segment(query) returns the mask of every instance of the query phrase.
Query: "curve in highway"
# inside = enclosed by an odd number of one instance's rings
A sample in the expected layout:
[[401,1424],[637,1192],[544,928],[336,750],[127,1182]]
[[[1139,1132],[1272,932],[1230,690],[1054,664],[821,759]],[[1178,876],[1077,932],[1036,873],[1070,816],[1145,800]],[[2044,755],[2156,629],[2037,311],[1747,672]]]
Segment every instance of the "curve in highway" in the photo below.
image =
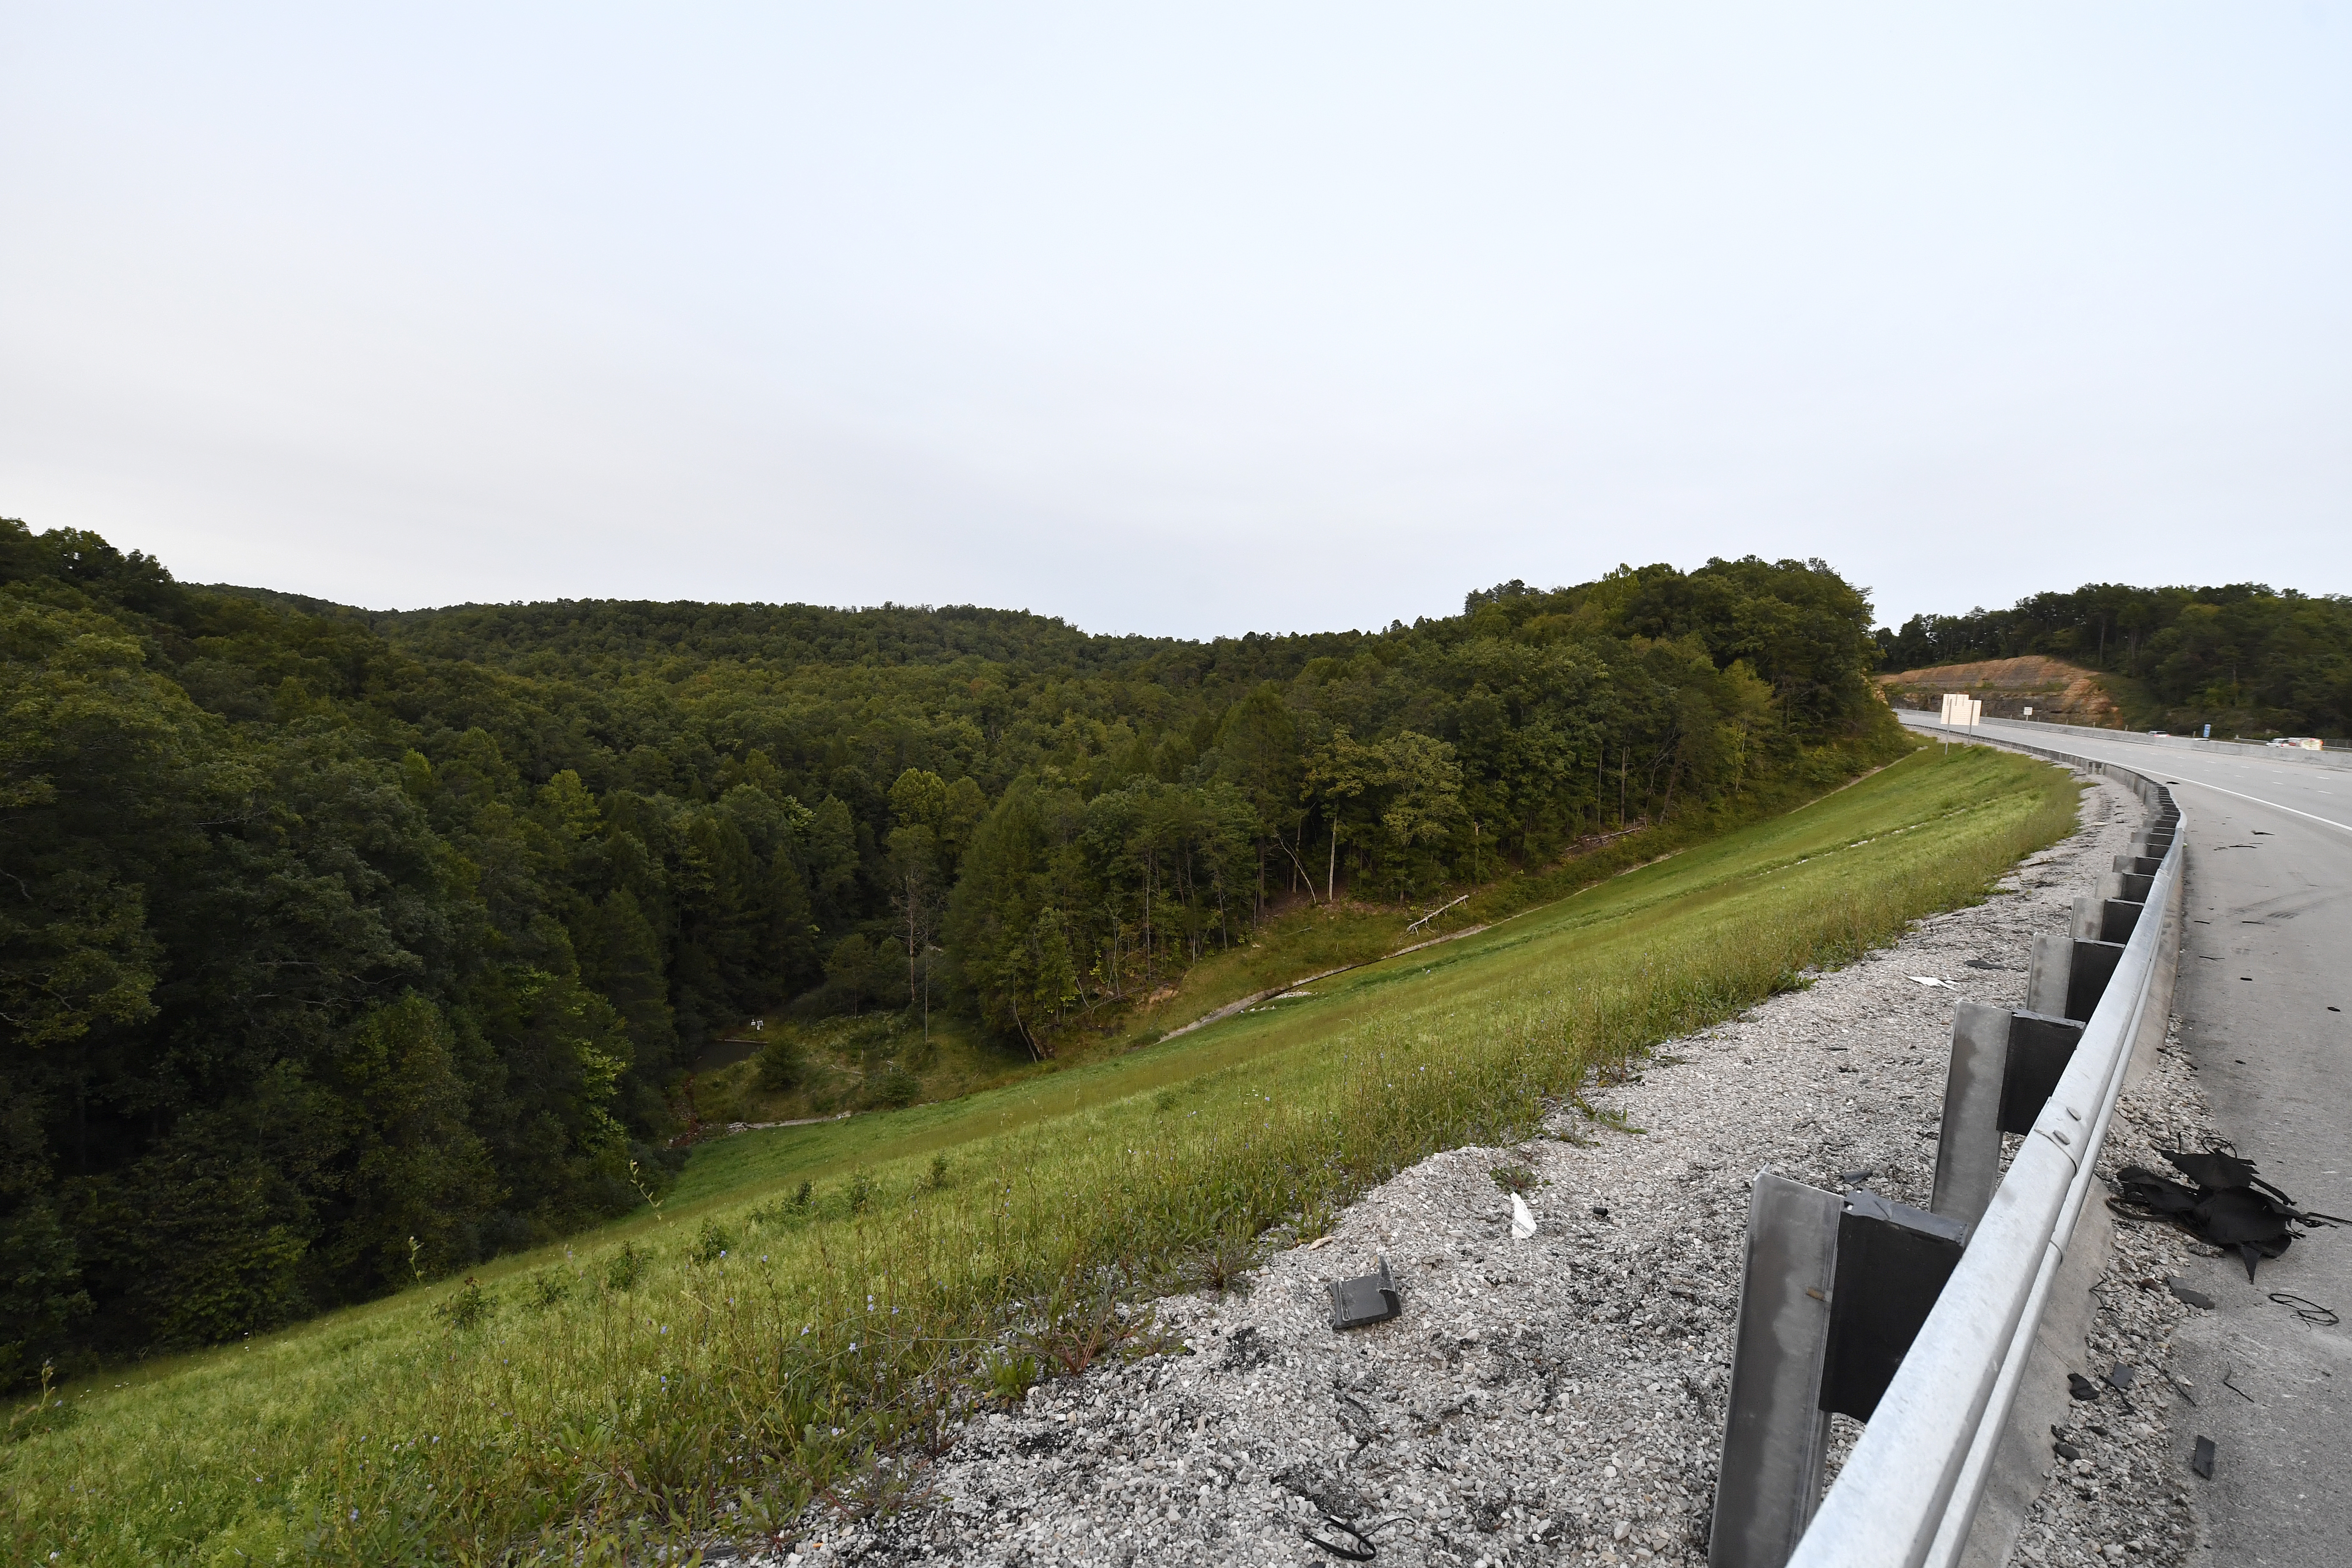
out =
[[[2132,767],[2174,787],[2186,828],[2184,936],[2174,1005],[2219,1129],[2305,1210],[2352,1216],[2352,774],[2286,762],[2177,751],[2006,723],[1982,726],[1983,740],[2017,739]],[[2176,1426],[2185,1443],[2173,1485],[2189,1485],[2206,1516],[2201,1563],[2335,1568],[2352,1560],[2352,1227],[2318,1231],[2262,1268],[2252,1284],[2235,1258],[2200,1261],[2188,1283],[2213,1296],[2218,1309],[2183,1325],[2174,1363],[2199,1409]],[[2185,1444],[2199,1432],[2217,1444],[2211,1484],[2190,1481]],[[2338,1325],[2307,1322],[2272,1293],[2293,1293],[2339,1315]]]

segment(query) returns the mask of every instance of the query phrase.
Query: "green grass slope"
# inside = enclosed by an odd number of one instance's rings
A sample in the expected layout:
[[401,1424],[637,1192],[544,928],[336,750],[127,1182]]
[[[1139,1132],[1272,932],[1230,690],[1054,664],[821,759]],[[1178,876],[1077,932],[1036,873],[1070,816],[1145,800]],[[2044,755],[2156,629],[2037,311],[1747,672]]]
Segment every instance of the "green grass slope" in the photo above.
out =
[[732,1138],[702,1149],[663,1210],[559,1248],[233,1349],[150,1366],[17,1418],[0,1458],[12,1560],[447,1562],[593,1558],[720,1521],[753,1531],[827,1492],[845,1508],[889,1508],[898,1483],[873,1451],[934,1428],[961,1400],[1111,1351],[1138,1321],[1105,1333],[1104,1304],[1232,1263],[1273,1226],[1300,1236],[1354,1194],[1439,1148],[1517,1137],[1588,1076],[1888,940],[1916,917],[1976,899],[2020,856],[2072,830],[2076,790],[2061,772],[2026,759],[1968,747],[1922,750],[1836,794],[1444,945],[1359,970],[1178,1039],[939,1106]]

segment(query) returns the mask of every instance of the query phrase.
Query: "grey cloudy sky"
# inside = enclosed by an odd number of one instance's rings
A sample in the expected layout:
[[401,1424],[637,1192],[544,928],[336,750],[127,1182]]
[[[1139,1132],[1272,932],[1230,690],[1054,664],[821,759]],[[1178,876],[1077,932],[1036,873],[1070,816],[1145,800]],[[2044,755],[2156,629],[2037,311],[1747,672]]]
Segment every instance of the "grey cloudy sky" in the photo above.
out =
[[1091,629],[1182,633],[1367,626],[1457,610],[1466,588],[1745,552],[1828,558],[1896,618],[2101,578],[2352,587],[2352,12],[2340,5],[1223,5],[133,6],[5,3],[0,24],[0,515],[96,529],[194,579],[257,583],[378,606],[562,596],[994,603],[1065,616]]

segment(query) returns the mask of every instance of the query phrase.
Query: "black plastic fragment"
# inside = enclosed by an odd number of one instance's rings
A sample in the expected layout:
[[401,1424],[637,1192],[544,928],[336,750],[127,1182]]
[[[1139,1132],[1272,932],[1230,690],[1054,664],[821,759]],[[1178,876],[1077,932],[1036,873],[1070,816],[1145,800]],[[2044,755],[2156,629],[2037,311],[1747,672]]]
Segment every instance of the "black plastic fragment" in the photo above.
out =
[[2168,1277],[2166,1283],[2170,1292],[2178,1299],[2189,1306],[2202,1310],[2213,1310],[2214,1299],[2208,1294],[2189,1286],[2176,1277]]
[[2279,1258],[2304,1232],[2294,1228],[2348,1223],[2339,1217],[2298,1210],[2287,1194],[2257,1175],[2254,1164],[2229,1151],[2218,1149],[2200,1152],[2162,1151],[2164,1157],[2194,1184],[2194,1189],[2137,1165],[2124,1167],[2116,1177],[2121,1196],[2107,1200],[2111,1208],[2133,1219],[2169,1219],[2210,1244],[2238,1252],[2252,1281],[2260,1259]]
[[1353,1547],[1319,1537],[1310,1530],[1301,1530],[1303,1539],[1343,1560],[1357,1562],[1371,1562],[1377,1555],[1377,1547],[1369,1536],[1400,1521],[1392,1519],[1374,1524],[1366,1531],[1360,1531],[1350,1524],[1327,1515],[1319,1528],[1335,1530],[1349,1537],[1356,1543]]
[[2080,1449],[2070,1443],[2062,1440],[2053,1444],[2053,1452],[2059,1458],[2071,1462],[2082,1458]]
[[1301,1530],[1304,1541],[1346,1561],[1365,1562],[1374,1560],[1378,1550],[1370,1540],[1347,1524],[1335,1520],[1326,1520],[1324,1526],[1345,1533],[1358,1544],[1352,1547],[1324,1539],[1310,1530]]
[[2121,1391],[2127,1391],[2132,1387],[2136,1378],[2136,1370],[2129,1363],[2116,1363],[2104,1380]]
[[2068,1377],[2069,1390],[2073,1398],[2078,1401],[2094,1401],[2101,1397],[2098,1386],[2089,1378],[2079,1373],[2069,1373]]
[[1374,1274],[1328,1283],[1328,1287],[1332,1298],[1332,1327],[1338,1331],[1367,1326],[1397,1318],[1402,1310],[1401,1297],[1384,1255],[1376,1255],[1378,1268]]
[[2302,1321],[2319,1327],[2333,1327],[2341,1321],[2339,1315],[2332,1310],[2290,1292],[2272,1292],[2268,1299],[2274,1303],[2289,1307]]
[[2202,1479],[2211,1479],[2216,1450],[2212,1440],[2201,1435],[2196,1438],[2190,1466],[2193,1472]]

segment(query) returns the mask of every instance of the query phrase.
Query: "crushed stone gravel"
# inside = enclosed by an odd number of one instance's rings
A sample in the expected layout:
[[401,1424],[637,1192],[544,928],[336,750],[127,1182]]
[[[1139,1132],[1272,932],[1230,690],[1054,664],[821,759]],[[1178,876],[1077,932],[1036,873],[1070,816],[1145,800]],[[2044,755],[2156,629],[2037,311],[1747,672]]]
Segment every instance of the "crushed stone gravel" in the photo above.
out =
[[[1323,1564],[1342,1560],[1304,1536],[1360,1551],[1337,1519],[1375,1543],[1380,1563],[1473,1568],[1538,1563],[1704,1563],[1738,1289],[1748,1184],[1762,1167],[1827,1189],[1858,1185],[1921,1207],[1928,1203],[1953,1009],[1962,1000],[2017,1005],[2034,937],[2057,930],[2141,820],[2136,797],[2088,777],[2078,834],[2021,864],[1985,903],[1920,921],[1898,943],[1660,1050],[1584,1095],[1599,1118],[1565,1109],[1528,1143],[1433,1155],[1361,1197],[1321,1240],[1266,1258],[1244,1293],[1163,1299],[1158,1320],[1186,1349],[1040,1384],[1018,1408],[975,1414],[905,1494],[923,1500],[886,1517],[851,1518],[815,1504],[782,1536],[745,1557],[715,1542],[707,1562],[781,1566],[933,1562],[993,1565]],[[2185,1519],[2166,1466],[2164,1344],[2184,1306],[2142,1283],[2190,1241],[2156,1227],[2125,1226],[2087,1357],[2128,1361],[2142,1370],[2131,1414],[2112,1395],[2077,1421],[2080,1459],[2060,1468],[2021,1538],[2020,1555],[2035,1563],[2113,1562],[2113,1547],[2169,1562]],[[2207,1131],[2186,1058],[2172,1046],[2126,1098],[2105,1166],[2148,1159],[2148,1144]],[[1402,1290],[1400,1318],[1344,1334],[1329,1327],[1328,1281],[1372,1270],[1385,1256]],[[1497,1166],[1531,1170],[1535,1236],[1516,1240]],[[1833,1465],[1858,1429],[1838,1417]]]

